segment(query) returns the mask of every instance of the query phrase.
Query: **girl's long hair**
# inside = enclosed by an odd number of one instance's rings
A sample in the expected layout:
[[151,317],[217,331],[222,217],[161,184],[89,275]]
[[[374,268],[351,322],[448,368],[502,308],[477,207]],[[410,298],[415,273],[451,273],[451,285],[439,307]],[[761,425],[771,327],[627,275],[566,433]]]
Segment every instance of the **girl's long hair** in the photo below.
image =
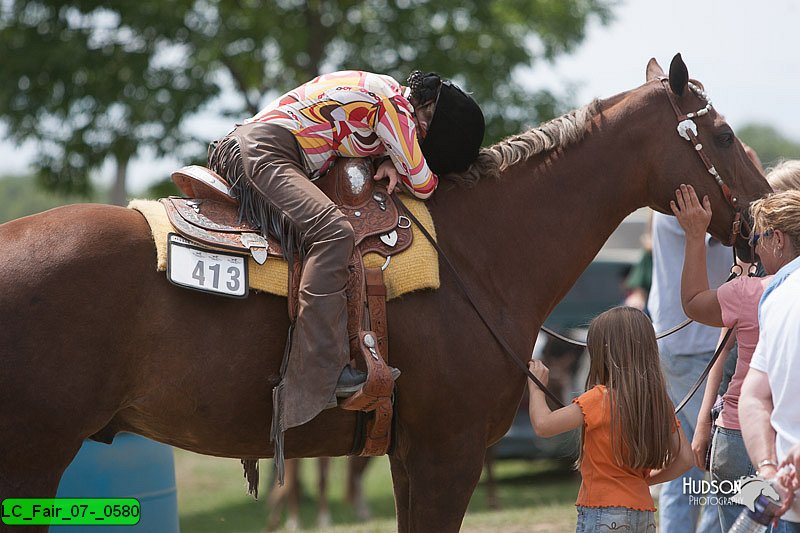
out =
[[[642,311],[629,307],[616,307],[597,316],[590,324],[587,340],[591,363],[586,385],[586,391],[600,383],[608,388],[608,398],[611,402],[611,438],[614,457],[618,464],[637,469],[658,469],[670,464],[680,451],[671,447],[671,436],[675,428],[673,405],[667,393],[665,382],[660,366],[657,342],[651,321]],[[583,445],[581,447],[578,465],[583,457]]]

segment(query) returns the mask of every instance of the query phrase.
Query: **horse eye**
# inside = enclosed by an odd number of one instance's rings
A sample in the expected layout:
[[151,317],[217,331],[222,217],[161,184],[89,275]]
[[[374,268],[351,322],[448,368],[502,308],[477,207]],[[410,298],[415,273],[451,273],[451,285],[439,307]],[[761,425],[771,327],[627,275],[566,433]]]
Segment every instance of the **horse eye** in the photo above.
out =
[[722,146],[732,146],[734,139],[734,134],[730,132],[728,132],[717,135],[716,139],[718,143]]

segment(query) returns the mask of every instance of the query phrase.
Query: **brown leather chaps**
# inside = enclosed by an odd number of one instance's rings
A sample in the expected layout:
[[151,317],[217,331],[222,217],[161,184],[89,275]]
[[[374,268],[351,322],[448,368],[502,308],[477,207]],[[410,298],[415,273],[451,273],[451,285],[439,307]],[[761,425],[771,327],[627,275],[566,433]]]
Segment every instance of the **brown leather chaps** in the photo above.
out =
[[273,437],[281,438],[283,431],[304,424],[322,411],[333,395],[340,372],[350,358],[347,331],[347,302],[345,290],[348,279],[348,263],[353,252],[354,236],[352,227],[338,208],[308,177],[300,150],[292,133],[279,126],[260,123],[249,123],[238,127],[225,138],[212,145],[209,151],[209,166],[228,180],[243,206],[242,216],[279,240],[288,254],[299,253],[303,260],[299,286],[299,306],[282,381],[273,395],[276,406],[273,422]]

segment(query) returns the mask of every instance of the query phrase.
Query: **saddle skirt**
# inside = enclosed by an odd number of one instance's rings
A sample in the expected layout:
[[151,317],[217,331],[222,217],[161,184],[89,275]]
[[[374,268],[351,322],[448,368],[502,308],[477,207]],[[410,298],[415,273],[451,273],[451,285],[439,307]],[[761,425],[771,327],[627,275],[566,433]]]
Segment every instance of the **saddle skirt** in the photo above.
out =
[[[224,190],[217,186],[202,187],[197,179],[186,179],[183,186],[175,179],[185,194],[197,194],[197,189],[214,190],[212,194],[200,193],[205,198],[167,198],[160,201],[132,200],[128,207],[138,211],[144,216],[150,226],[156,248],[157,271],[167,271],[168,233],[179,233],[190,240],[207,247],[236,251],[250,256],[248,268],[250,289],[288,297],[288,266],[278,242],[263,238],[255,228],[239,223],[235,200],[229,201],[226,184]],[[359,204],[339,207],[352,223],[365,268],[383,267],[388,301],[413,291],[439,288],[438,258],[435,250],[416,227],[400,228],[395,235],[384,226],[391,219],[405,227],[391,198],[387,194],[386,211],[382,210],[379,201],[372,196],[386,190],[379,186],[367,193],[362,191]],[[424,202],[405,194],[402,202],[432,235],[436,235],[432,219]],[[338,180],[325,181],[321,177],[320,184],[336,203],[344,185]],[[200,167],[185,167],[176,174],[212,175],[211,171]],[[374,216],[381,223],[373,225],[367,221]],[[367,213],[364,205],[373,210]]]
[[[279,243],[275,239],[262,237],[258,229],[245,222],[239,220],[238,202],[227,194],[227,186],[218,175],[202,167],[193,166],[176,172],[174,180],[185,194],[201,194],[205,196],[185,198],[171,197],[160,200],[165,207],[170,221],[178,232],[186,238],[211,247],[249,253],[258,264],[264,264],[269,255],[280,257],[284,255]],[[355,247],[362,256],[367,253],[375,253],[387,258],[405,250],[411,245],[413,237],[410,220],[406,217],[401,217],[393,199],[387,193],[385,187],[371,184],[371,162],[368,168],[364,160],[352,159],[336,167],[319,181],[318,185],[334,201],[353,227],[355,235]],[[357,177],[370,180],[366,182],[358,181]],[[209,180],[214,186],[208,186]]]

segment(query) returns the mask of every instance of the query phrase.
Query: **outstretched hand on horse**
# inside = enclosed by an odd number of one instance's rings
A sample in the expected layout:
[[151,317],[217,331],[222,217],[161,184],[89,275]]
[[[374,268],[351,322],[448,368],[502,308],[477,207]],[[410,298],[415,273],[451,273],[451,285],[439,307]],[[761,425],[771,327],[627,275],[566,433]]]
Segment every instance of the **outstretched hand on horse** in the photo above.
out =
[[687,240],[704,239],[706,233],[712,217],[711,205],[708,196],[704,196],[701,204],[695,192],[694,188],[690,185],[681,184],[679,189],[676,190],[676,201],[670,201],[670,206],[674,215],[685,232]]

